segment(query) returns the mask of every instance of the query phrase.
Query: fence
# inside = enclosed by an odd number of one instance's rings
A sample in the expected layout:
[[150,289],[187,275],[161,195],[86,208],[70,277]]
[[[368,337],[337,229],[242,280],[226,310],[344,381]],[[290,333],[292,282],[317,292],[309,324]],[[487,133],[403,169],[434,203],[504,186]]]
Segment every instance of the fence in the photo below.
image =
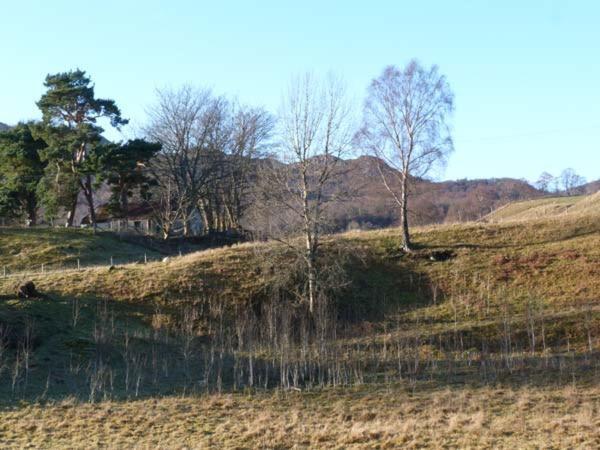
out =
[[[110,257],[105,263],[98,262],[83,264],[80,258],[57,264],[42,264],[26,269],[12,269],[6,265],[1,266],[0,278],[19,278],[41,276],[56,273],[65,273],[82,271],[92,269],[97,269],[106,268],[136,264],[145,264],[162,261],[166,258],[163,256],[150,256],[146,253],[135,258],[130,259]],[[182,255],[180,251],[179,256]]]

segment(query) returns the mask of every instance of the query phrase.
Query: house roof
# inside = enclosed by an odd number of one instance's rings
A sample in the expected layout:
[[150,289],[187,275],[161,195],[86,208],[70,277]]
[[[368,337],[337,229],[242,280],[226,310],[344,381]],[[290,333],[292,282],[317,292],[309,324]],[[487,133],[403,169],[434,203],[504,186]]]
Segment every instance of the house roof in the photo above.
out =
[[[152,205],[148,203],[132,203],[128,205],[127,220],[143,220],[152,218],[153,209]],[[121,219],[125,218],[117,215],[110,213],[108,205],[97,207],[96,214],[96,222],[98,223],[107,222],[113,219]],[[89,214],[87,214],[81,219],[81,224],[90,224]]]

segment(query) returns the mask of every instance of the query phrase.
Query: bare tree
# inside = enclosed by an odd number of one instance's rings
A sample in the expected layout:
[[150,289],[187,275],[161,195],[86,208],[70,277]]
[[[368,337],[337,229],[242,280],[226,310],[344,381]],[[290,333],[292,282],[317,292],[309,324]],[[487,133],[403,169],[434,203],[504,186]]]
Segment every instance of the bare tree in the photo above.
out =
[[[209,90],[199,90],[186,85],[178,90],[158,90],[156,103],[148,110],[149,123],[145,130],[150,139],[162,144],[162,150],[149,166],[158,184],[158,189],[164,191],[158,196],[165,197],[159,204],[170,209],[173,205],[173,195],[177,195],[177,219],[182,221],[184,235],[189,235],[191,221],[203,190],[213,175],[212,166],[214,160],[212,152],[220,136],[220,123],[224,100],[213,96]],[[173,217],[172,211],[160,211],[160,217]]]
[[257,160],[268,146],[273,128],[273,119],[271,115],[261,108],[256,108],[230,103],[222,115],[223,138],[219,142],[219,146],[214,148],[213,155],[215,159],[212,182],[208,184],[200,199],[200,210],[208,227],[207,232],[231,230],[240,231],[242,227],[240,222],[249,204],[251,187],[256,176],[256,168]]
[[559,178],[561,186],[566,194],[570,196],[574,195],[578,192],[578,188],[586,183],[586,179],[578,174],[571,168],[567,168],[561,172],[561,174]]
[[[447,118],[453,111],[453,95],[445,77],[439,73],[437,66],[425,69],[417,61],[413,60],[403,69],[393,66],[386,67],[378,78],[371,81],[365,103],[363,125],[357,137],[365,152],[377,157],[380,161],[379,170],[383,182],[400,209],[403,245],[405,251],[411,251],[408,218],[408,199],[411,179],[428,175],[435,166],[444,165],[453,148]],[[397,171],[385,171],[382,167],[383,163],[393,167]]]
[[540,176],[536,182],[535,185],[538,189],[544,192],[550,192],[556,189],[557,181],[555,177],[549,173],[544,171]]
[[202,223],[202,230],[206,233],[240,228],[240,219],[246,206],[249,177],[255,159],[270,136],[273,126],[272,117],[262,109],[238,106],[223,97],[214,97],[210,91],[185,86],[177,90],[162,90],[157,92],[157,101],[149,111],[149,124],[146,128],[146,134],[153,140],[162,144],[162,150],[149,166],[158,184],[155,217],[161,224],[164,232],[172,233],[175,223],[181,223],[184,237],[196,232],[192,226],[194,219]]
[[[265,205],[271,208],[273,221],[278,221],[278,236],[273,236],[275,227],[271,227],[271,236],[282,239],[300,254],[306,268],[307,284],[307,297],[310,313],[314,311],[318,290],[318,273],[317,262],[322,234],[325,226],[324,209],[329,201],[327,189],[333,183],[340,158],[349,151],[352,137],[350,108],[345,96],[345,88],[340,81],[332,76],[325,82],[320,82],[308,74],[293,81],[289,87],[280,110],[279,121],[278,145],[280,150],[279,159],[264,162],[261,177]],[[301,242],[289,238],[302,235]]]
[[159,228],[163,239],[166,240],[171,236],[176,225],[182,219],[184,211],[188,204],[185,192],[180,192],[175,184],[166,178],[155,192],[150,204],[152,211],[152,216]]

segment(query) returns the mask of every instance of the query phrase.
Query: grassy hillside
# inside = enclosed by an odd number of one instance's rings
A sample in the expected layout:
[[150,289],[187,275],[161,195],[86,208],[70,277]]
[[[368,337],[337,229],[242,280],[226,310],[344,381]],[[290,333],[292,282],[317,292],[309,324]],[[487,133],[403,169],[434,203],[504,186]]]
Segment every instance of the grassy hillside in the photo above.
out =
[[105,233],[93,234],[91,230],[79,229],[51,228],[0,228],[0,271],[5,266],[9,272],[14,272],[26,270],[39,270],[43,263],[48,270],[77,267],[77,259],[81,266],[98,265],[109,265],[111,256],[115,264],[126,262],[143,261],[145,253],[148,258],[157,258],[161,255],[147,248],[121,240],[116,235]]
[[[399,249],[399,235],[396,229],[366,232],[353,232],[334,236],[325,242],[324,253],[342,262],[351,285],[342,297],[360,307],[383,308],[379,297],[386,296],[386,302],[396,306],[406,307],[429,301],[433,291],[447,299],[454,296],[479,297],[483,288],[491,298],[501,291],[504,299],[513,296],[517,302],[529,295],[538,297],[548,304],[572,305],[596,301],[600,286],[600,223],[595,215],[578,216],[518,223],[445,225],[414,230],[414,241],[417,249],[413,255],[404,255]],[[95,268],[74,272],[30,275],[42,291],[58,297],[78,297],[90,299],[106,299],[145,304],[156,302],[166,304],[198,295],[218,295],[233,303],[245,304],[260,296],[261,292],[285,273],[292,260],[284,247],[274,244],[242,244],[230,247],[199,252],[161,262],[121,266],[114,270]],[[450,251],[453,257],[443,262],[431,261],[430,254],[438,251]],[[139,256],[144,249],[134,247],[131,253],[126,253],[128,246],[122,246],[123,257]],[[428,310],[443,310],[448,302],[441,301],[435,306],[429,306]],[[15,282],[9,280],[0,285],[7,293]],[[91,238],[80,245],[88,248],[97,238]],[[62,241],[63,248],[73,246]]]
[[[151,446],[203,446],[287,448],[295,445],[306,448],[369,447],[375,438],[385,447],[446,445],[450,447],[516,447],[579,446],[593,448],[600,438],[598,378],[600,374],[600,217],[591,198],[570,200],[582,211],[534,219],[438,226],[414,230],[415,253],[401,253],[398,229],[348,233],[327,238],[322,251],[335,283],[329,304],[311,320],[295,296],[304,281],[291,252],[275,243],[245,244],[194,253],[160,262],[31,275],[0,280],[0,404],[0,441],[4,446],[39,445],[82,447],[91,439],[98,445],[126,446],[138,441]],[[61,236],[10,229],[3,237],[26,255],[25,243],[35,241],[56,256],[97,246],[105,256],[119,250],[124,257],[147,251],[141,246],[122,246],[111,237],[61,231]],[[25,300],[15,298],[16,285],[32,279],[45,298]],[[527,212],[522,205],[514,205],[510,217]],[[102,402],[101,406],[89,407],[86,402]]]
[[553,197],[510,203],[486,216],[482,219],[487,222],[520,221],[524,221],[547,218],[553,218],[577,215],[592,215],[600,213],[600,192],[590,195],[586,195],[563,197]]

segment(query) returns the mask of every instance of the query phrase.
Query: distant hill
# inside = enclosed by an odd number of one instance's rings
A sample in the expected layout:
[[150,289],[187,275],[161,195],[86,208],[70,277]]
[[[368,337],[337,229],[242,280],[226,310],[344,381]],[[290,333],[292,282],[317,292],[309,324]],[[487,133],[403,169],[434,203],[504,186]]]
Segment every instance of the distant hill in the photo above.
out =
[[[412,183],[412,195],[409,200],[410,220],[414,225],[477,220],[499,207],[510,202],[541,197],[544,194],[523,180],[502,178],[496,179],[459,180],[438,182],[422,179],[414,179]],[[378,166],[380,163],[376,158],[365,156],[340,162],[342,175],[336,190],[351,193],[349,202],[338,201],[330,206],[330,213],[337,229],[354,228],[379,228],[398,224],[398,209],[392,197],[383,184]],[[389,175],[395,170],[382,164],[382,170]]]
[[1,131],[5,131],[9,129],[11,128],[8,125],[1,122],[0,123],[0,133]]

